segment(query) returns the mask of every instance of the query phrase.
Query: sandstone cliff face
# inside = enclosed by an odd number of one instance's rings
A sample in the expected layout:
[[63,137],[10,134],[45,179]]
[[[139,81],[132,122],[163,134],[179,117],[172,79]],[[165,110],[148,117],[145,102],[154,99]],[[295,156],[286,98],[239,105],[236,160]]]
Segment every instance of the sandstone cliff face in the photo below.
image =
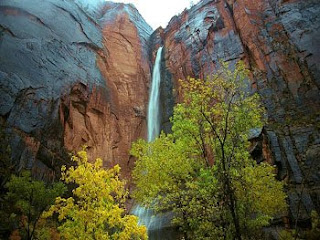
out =
[[[119,4],[108,2],[102,5],[98,21],[102,29],[103,47],[103,51],[98,52],[97,61],[97,65],[103,77],[106,81],[109,99],[108,104],[101,102],[103,98],[99,92],[94,91],[86,106],[87,110],[85,114],[81,113],[81,109],[76,109],[71,106],[73,116],[69,117],[72,124],[67,123],[65,126],[65,145],[68,150],[78,149],[80,144],[86,144],[89,148],[92,156],[98,156],[109,162],[113,165],[119,163],[126,175],[129,174],[133,163],[130,159],[129,150],[133,141],[140,137],[146,137],[146,110],[145,110],[148,100],[148,84],[150,77],[150,70],[146,46],[147,41],[151,32],[151,28],[145,23],[136,9],[129,5]],[[75,135],[79,139],[73,139]]]
[[39,176],[53,177],[62,164],[69,160],[65,152],[79,150],[83,144],[87,145],[91,156],[104,158],[104,165],[120,164],[125,173],[129,172],[130,165],[128,152],[131,142],[139,137],[145,137],[145,111],[148,95],[147,87],[150,75],[147,53],[143,48],[152,29],[146,24],[135,8],[127,5],[107,3],[99,6],[92,14],[87,14],[75,1],[43,0],[20,1],[5,0],[0,2],[0,113],[2,122],[6,122],[7,130],[11,136],[12,154],[18,169],[29,168]]
[[67,152],[79,150],[83,144],[87,144],[90,156],[102,157],[106,166],[119,163],[128,176],[133,162],[129,155],[130,143],[140,137],[146,137],[146,107],[148,99],[148,86],[151,75],[149,61],[154,62],[156,50],[160,45],[164,45],[162,64],[161,98],[162,128],[170,132],[169,118],[175,101],[179,101],[178,86],[178,79],[184,79],[188,76],[204,78],[219,68],[219,60],[229,61],[231,65],[243,58],[252,72],[250,88],[261,95],[269,116],[269,124],[253,138],[256,148],[251,149],[258,161],[266,160],[277,165],[279,179],[286,179],[289,185],[290,212],[292,219],[307,220],[312,208],[320,209],[320,161],[320,143],[319,120],[320,98],[319,94],[320,76],[320,36],[318,32],[320,25],[320,6],[317,0],[292,0],[288,1],[274,0],[205,0],[172,19],[166,29],[159,28],[149,37],[152,31],[133,6],[96,0],[97,4],[93,9],[83,5],[85,0],[31,0],[27,1],[11,0],[1,0],[0,5],[0,116],[11,138],[12,155],[18,169],[29,168],[40,177],[54,178],[61,165],[68,162]]
[[[205,0],[172,19],[166,29],[158,29],[153,35],[154,45],[162,43],[165,48],[163,59],[164,63],[162,73],[165,84],[177,89],[177,79],[184,79],[188,76],[206,78],[219,67],[219,60],[228,61],[232,65],[240,59],[245,61],[252,72],[250,81],[252,91],[258,91],[268,112],[269,124],[261,133],[264,139],[260,149],[260,154],[265,153],[262,158],[278,165],[278,177],[287,181],[289,185],[289,198],[291,219],[307,220],[312,208],[319,208],[320,193],[318,189],[320,182],[319,168],[320,140],[319,124],[320,94],[319,89],[320,61],[319,48],[320,6],[317,0],[306,1],[250,0],[225,1],[221,0]],[[162,89],[162,102],[171,110],[174,105],[166,103],[168,96],[167,90]],[[163,114],[163,122],[167,122],[168,115]],[[172,97],[179,101],[179,93]]]

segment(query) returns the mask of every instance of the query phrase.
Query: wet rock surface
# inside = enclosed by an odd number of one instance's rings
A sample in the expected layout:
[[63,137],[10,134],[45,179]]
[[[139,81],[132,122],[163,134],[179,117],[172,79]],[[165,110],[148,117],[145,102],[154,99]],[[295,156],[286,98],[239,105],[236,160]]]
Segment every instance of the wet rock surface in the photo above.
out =
[[[166,78],[166,82],[175,90],[175,101],[179,103],[178,83],[179,79],[185,80],[188,76],[206,79],[219,67],[219,60],[228,61],[233,66],[237,60],[244,60],[253,73],[248,81],[251,91],[260,93],[268,114],[269,124],[263,132],[264,137],[260,137],[252,151],[263,155],[256,156],[258,161],[265,160],[278,166],[278,179],[284,179],[288,182],[291,219],[298,219],[302,221],[310,217],[311,209],[316,208],[320,211],[319,178],[319,161],[317,157],[320,151],[319,146],[319,124],[320,94],[319,87],[320,61],[319,48],[320,6],[317,0],[305,1],[296,0],[288,1],[274,0],[270,1],[238,0],[204,0],[191,8],[172,18],[163,33],[157,30],[164,45],[164,61],[163,74]],[[167,96],[162,96],[162,102],[170,109],[172,104],[167,104]]]
[[93,10],[82,5],[83,1],[57,0],[33,0],[29,1],[5,0],[0,3],[0,114],[11,134],[14,161],[18,169],[28,168],[41,177],[53,177],[63,163],[67,162],[69,157],[66,152],[79,150],[83,144],[87,145],[90,156],[103,158],[105,165],[120,164],[127,175],[131,165],[128,152],[132,141],[145,135],[145,109],[148,97],[147,90],[150,73],[147,51],[144,47],[152,29],[142,18],[135,8],[129,5],[99,2]]
[[278,0],[204,0],[173,18],[165,29],[159,28],[151,36],[152,30],[133,6],[97,0],[94,7],[87,6],[83,0],[31,0],[27,1],[11,0],[1,0],[0,5],[0,115],[11,138],[12,155],[17,169],[28,168],[40,177],[55,178],[61,165],[68,162],[67,152],[79,150],[83,144],[87,145],[90,156],[103,158],[105,166],[110,166],[119,163],[127,177],[133,165],[133,160],[129,155],[130,143],[140,137],[146,137],[146,111],[152,63],[159,46],[164,45],[162,60],[161,104],[162,130],[170,131],[169,119],[175,102],[180,100],[178,80],[191,76],[205,79],[219,67],[219,60],[228,61],[232,65],[241,58],[253,72],[248,83],[252,91],[256,91],[261,95],[268,114],[269,125],[256,136],[252,151],[258,161],[267,161],[278,166],[278,178],[288,181],[288,189],[291,219],[307,220],[313,207],[320,210],[320,154],[319,110],[320,106],[320,47],[320,3],[316,0],[303,1],[299,0],[282,1]]
[[95,64],[95,51],[102,48],[102,38],[96,23],[91,19],[79,8],[70,1],[40,1],[34,0],[29,2],[23,1],[0,1],[0,89],[1,101],[0,114],[5,120],[12,133],[13,156],[18,168],[31,168],[40,174],[52,175],[62,162],[55,161],[51,163],[40,161],[44,159],[66,159],[64,148],[64,131],[59,120],[60,97],[69,93],[69,89],[78,82],[89,88],[96,85],[106,92],[106,84]]

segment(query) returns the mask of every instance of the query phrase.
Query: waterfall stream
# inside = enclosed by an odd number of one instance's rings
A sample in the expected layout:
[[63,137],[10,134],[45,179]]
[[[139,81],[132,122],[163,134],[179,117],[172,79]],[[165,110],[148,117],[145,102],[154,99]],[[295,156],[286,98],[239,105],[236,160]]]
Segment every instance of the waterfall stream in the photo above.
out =
[[[159,111],[160,101],[160,92],[161,70],[161,59],[162,51],[163,47],[159,47],[153,68],[151,87],[150,92],[149,99],[147,120],[148,128],[148,142],[152,142],[155,138],[159,136],[160,132],[160,115]],[[164,239],[168,240],[171,239],[171,233],[162,229],[168,227],[171,218],[169,213],[161,215],[155,215],[152,210],[143,207],[143,206],[138,205],[133,208],[132,213],[139,217],[139,224],[143,224],[147,227],[148,231],[149,240],[160,240]]]
[[160,92],[161,70],[161,60],[162,48],[164,47],[160,47],[157,52],[155,63],[153,69],[151,88],[151,89],[149,97],[148,112],[147,118],[148,130],[148,142],[152,142],[155,138],[159,136],[160,132],[160,121],[159,110]]

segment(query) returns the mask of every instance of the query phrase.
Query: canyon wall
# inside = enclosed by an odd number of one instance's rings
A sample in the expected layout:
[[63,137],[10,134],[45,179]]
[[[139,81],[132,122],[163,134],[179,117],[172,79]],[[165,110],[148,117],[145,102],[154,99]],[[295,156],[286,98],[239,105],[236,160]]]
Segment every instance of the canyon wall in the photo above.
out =
[[254,152],[257,158],[278,165],[278,178],[287,180],[290,206],[290,216],[292,220],[299,219],[301,223],[308,220],[312,209],[320,209],[320,134],[319,130],[320,110],[320,47],[320,5],[318,0],[236,0],[204,0],[177,16],[173,17],[165,29],[159,28],[154,32],[133,6],[96,0],[96,6],[86,5],[84,0],[1,0],[0,5],[0,120],[10,138],[13,160],[18,171],[24,168],[32,169],[34,175],[52,180],[59,171],[61,164],[69,163],[68,152],[78,151],[85,143],[91,157],[102,157],[105,167],[119,163],[126,177],[130,174],[134,160],[130,158],[129,151],[131,143],[138,138],[146,138],[146,110],[151,69],[158,47],[163,45],[161,99],[162,128],[168,132],[171,126],[169,120],[172,115],[174,103],[179,101],[178,79],[185,79],[190,76],[204,79],[219,68],[219,60],[228,61],[232,67],[238,59],[244,60],[251,72],[249,83],[251,90],[260,94],[268,114],[268,125],[257,131],[253,141],[259,142]]
[[[285,179],[288,184],[288,189],[290,208],[289,217],[294,221],[297,217],[301,223],[309,218],[311,210],[315,208],[320,209],[320,160],[320,134],[319,129],[320,111],[320,94],[319,90],[320,64],[319,46],[320,38],[319,30],[320,24],[320,3],[315,0],[305,1],[257,0],[204,0],[191,8],[172,18],[166,29],[158,28],[151,37],[152,45],[151,56],[159,45],[164,45],[163,66],[162,72],[163,80],[161,93],[162,103],[167,106],[162,116],[163,128],[165,130],[174,101],[168,99],[179,101],[180,97],[178,91],[178,79],[185,79],[189,76],[204,79],[218,69],[220,60],[229,62],[233,66],[237,60],[244,60],[251,72],[250,81],[251,92],[257,91],[261,96],[268,115],[268,125],[263,128],[255,138],[264,139],[259,150],[262,159],[278,166],[278,179]],[[176,90],[168,93],[168,87]]]
[[61,165],[69,162],[68,152],[78,151],[84,143],[88,149],[90,156],[103,158],[105,167],[119,163],[125,174],[129,174],[132,163],[129,156],[130,143],[140,137],[145,137],[146,121],[145,117],[148,94],[148,84],[150,77],[150,69],[147,51],[145,47],[152,30],[132,5],[118,4],[108,2],[97,5],[94,11],[84,11],[80,1],[62,0],[32,0],[28,1],[12,0],[2,0],[0,4],[0,111],[1,120],[11,140],[12,156],[17,170],[24,168],[32,169],[34,175],[47,178],[54,178]]

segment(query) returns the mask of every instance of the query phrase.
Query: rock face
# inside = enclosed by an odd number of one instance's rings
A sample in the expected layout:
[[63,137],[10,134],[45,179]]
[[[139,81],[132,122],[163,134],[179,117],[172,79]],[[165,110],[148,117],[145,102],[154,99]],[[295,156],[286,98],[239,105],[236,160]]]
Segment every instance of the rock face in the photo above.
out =
[[79,1],[61,0],[32,0],[28,1],[10,0],[2,0],[0,5],[0,116],[10,134],[14,160],[18,169],[29,168],[40,177],[54,177],[55,173],[68,158],[66,152],[79,150],[83,144],[87,145],[90,156],[103,158],[105,165],[120,164],[127,175],[131,165],[128,152],[131,142],[139,137],[145,137],[145,110],[148,96],[147,89],[150,73],[147,50],[143,49],[152,30],[132,5],[105,3],[98,5],[95,11],[85,12]]
[[[165,86],[162,90],[162,102],[170,112],[173,106],[172,101],[168,103],[168,86],[177,89],[179,79],[185,79],[189,76],[203,78],[211,75],[219,66],[219,60],[228,61],[232,64],[241,59],[245,61],[252,72],[250,79],[251,91],[256,91],[261,95],[268,114],[269,124],[261,133],[264,139],[259,151],[266,155],[258,159],[264,159],[277,165],[279,179],[286,179],[289,185],[290,216],[293,221],[297,218],[301,221],[308,220],[311,209],[316,208],[320,211],[320,193],[318,189],[320,185],[320,162],[318,158],[320,151],[319,113],[320,103],[319,79],[320,73],[320,58],[319,49],[320,35],[318,29],[320,25],[320,3],[316,0],[305,1],[299,0],[284,1],[276,0],[236,0],[205,0],[172,18],[166,29],[158,29],[153,35],[153,53],[158,44],[164,44],[163,69],[162,73]],[[167,122],[169,114],[163,114],[163,123]],[[175,93],[172,97],[179,102],[179,94]]]
[[87,5],[87,0],[0,0],[0,118],[11,138],[12,156],[18,169],[29,168],[39,177],[54,178],[61,165],[68,162],[67,152],[79,150],[83,144],[87,145],[90,156],[103,158],[105,166],[120,164],[125,174],[129,175],[132,165],[129,153],[130,143],[140,137],[146,137],[146,107],[148,99],[148,87],[151,76],[151,63],[159,46],[163,45],[161,94],[162,129],[170,131],[170,121],[174,103],[179,100],[178,79],[185,79],[189,76],[205,78],[219,68],[219,60],[228,61],[232,65],[241,58],[251,70],[250,87],[261,95],[268,114],[269,124],[254,134],[252,152],[258,161],[265,160],[278,166],[278,178],[288,181],[291,219],[308,220],[312,209],[320,209],[320,134],[319,129],[320,111],[320,50],[319,45],[320,5],[318,0],[236,0],[204,0],[172,19],[166,29],[159,28],[151,36],[152,30],[133,6],[96,0],[94,5]]
[[[82,114],[80,109],[73,109],[75,114],[71,117],[71,121],[77,124],[71,124],[67,123],[65,126],[65,145],[68,150],[77,149],[80,144],[86,144],[91,150],[93,156],[100,156],[104,159],[111,162],[112,165],[120,163],[125,173],[128,174],[133,163],[130,159],[129,154],[131,143],[139,137],[146,137],[146,120],[145,116],[146,112],[145,108],[148,100],[148,90],[147,86],[150,78],[150,70],[147,53],[147,49],[143,48],[145,46],[151,32],[151,29],[143,20],[136,9],[130,5],[119,4],[108,2],[101,7],[99,19],[99,25],[101,26],[103,41],[103,51],[97,54],[97,65],[103,77],[106,81],[109,99],[107,106],[101,101],[103,97],[92,94],[93,99],[89,100],[89,104],[93,111],[89,110],[86,114]],[[74,135],[78,135],[78,141],[74,140]]]

